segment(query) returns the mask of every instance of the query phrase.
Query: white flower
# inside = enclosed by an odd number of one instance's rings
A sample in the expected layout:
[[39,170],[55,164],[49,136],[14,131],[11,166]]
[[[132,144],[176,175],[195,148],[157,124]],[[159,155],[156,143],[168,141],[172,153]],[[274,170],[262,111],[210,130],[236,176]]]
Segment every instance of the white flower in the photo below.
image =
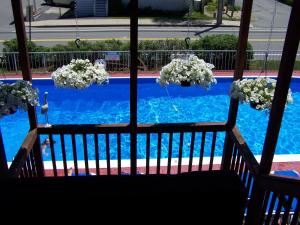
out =
[[52,78],[54,82],[57,87],[67,87],[80,89],[89,87],[93,83],[99,84],[99,85],[108,81],[108,74],[105,70],[104,65],[98,62],[93,65],[88,59],[83,60],[81,59],[72,59],[69,64],[57,69],[56,71],[52,73]]
[[[238,100],[242,103],[249,103],[255,108],[259,110],[263,110],[265,109],[270,110],[272,105],[276,84],[276,80],[262,77],[259,77],[254,80],[252,79],[246,79],[234,81],[231,86],[229,95],[233,98]],[[292,93],[290,88],[287,99],[287,104],[293,102]]]
[[216,84],[217,82],[213,75],[212,69],[214,68],[214,65],[207,63],[203,60],[194,55],[190,55],[187,59],[173,59],[170,63],[163,67],[160,72],[160,76],[157,80],[158,83],[163,86],[167,85],[171,83],[182,85],[181,84],[182,81],[186,81],[191,83],[191,85],[199,85],[207,89],[213,84]]
[[5,115],[6,115],[10,114],[14,112],[19,108],[23,109],[23,110],[27,111],[28,107],[27,107],[29,103],[32,106],[36,106],[39,104],[38,101],[38,90],[33,88],[32,87],[31,83],[28,81],[16,81],[18,82],[12,84],[8,84],[0,82],[0,118]]

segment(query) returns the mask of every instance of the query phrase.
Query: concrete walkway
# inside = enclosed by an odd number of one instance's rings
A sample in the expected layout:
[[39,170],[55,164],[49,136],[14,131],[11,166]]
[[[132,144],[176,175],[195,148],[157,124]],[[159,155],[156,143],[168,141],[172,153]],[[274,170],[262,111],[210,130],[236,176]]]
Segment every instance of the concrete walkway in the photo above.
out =
[[[100,27],[116,27],[125,26],[129,27],[130,23],[130,18],[101,18],[89,17],[91,18],[71,19],[63,19],[35,21],[34,20],[31,24],[32,27],[39,27],[43,28],[50,27],[95,27],[95,26]],[[153,19],[149,18],[147,19],[139,19],[139,26],[188,26],[187,20],[162,19]],[[190,22],[190,26],[215,26],[215,20],[193,20]],[[224,20],[221,26],[224,27],[239,27],[240,23],[239,21],[232,21]],[[29,25],[26,21],[25,25],[27,26]]]

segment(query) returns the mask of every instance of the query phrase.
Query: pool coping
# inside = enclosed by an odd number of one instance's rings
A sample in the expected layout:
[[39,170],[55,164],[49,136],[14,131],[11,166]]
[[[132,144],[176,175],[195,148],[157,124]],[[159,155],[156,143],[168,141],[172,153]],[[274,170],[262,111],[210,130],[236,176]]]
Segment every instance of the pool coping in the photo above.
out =
[[[257,77],[261,76],[262,77],[272,77],[276,78],[278,73],[278,71],[270,71],[266,73],[262,73],[259,71],[246,71],[244,72],[244,76],[245,78],[252,77]],[[214,76],[218,78],[232,78],[234,73],[235,72],[233,70],[229,71],[216,70],[218,71],[214,71]],[[155,78],[159,77],[160,73],[160,71],[151,71],[147,72],[141,71],[143,72],[138,72],[138,78]],[[19,74],[0,74],[0,80],[8,80],[15,79],[17,80],[22,79],[22,74],[17,73]],[[35,73],[31,75],[34,80],[52,79],[51,78],[51,73]],[[110,78],[130,78],[129,72],[110,72]],[[293,71],[293,78],[300,78],[300,71]]]

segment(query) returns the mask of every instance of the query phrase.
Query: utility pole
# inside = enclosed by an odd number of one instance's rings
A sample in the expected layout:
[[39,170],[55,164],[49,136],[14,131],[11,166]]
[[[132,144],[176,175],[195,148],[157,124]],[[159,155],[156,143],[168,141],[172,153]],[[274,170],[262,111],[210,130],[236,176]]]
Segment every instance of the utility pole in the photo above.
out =
[[35,15],[37,12],[37,7],[36,0],[33,0],[33,3],[34,11],[33,11]]
[[224,5],[224,0],[218,0],[217,14],[216,25],[218,25],[218,26],[222,24],[222,17]]

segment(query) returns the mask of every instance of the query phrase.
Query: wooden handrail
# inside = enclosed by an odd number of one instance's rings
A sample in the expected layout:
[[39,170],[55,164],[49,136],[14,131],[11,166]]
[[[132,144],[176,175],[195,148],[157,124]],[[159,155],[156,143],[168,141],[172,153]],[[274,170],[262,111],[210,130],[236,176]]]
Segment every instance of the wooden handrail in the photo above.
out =
[[234,143],[238,145],[239,146],[238,150],[239,150],[247,166],[253,174],[255,176],[259,174],[259,164],[255,158],[253,154],[245,141],[242,136],[237,127],[236,126],[228,133],[230,133],[232,140],[233,138]]
[[173,123],[149,124],[142,124],[138,125],[138,133],[147,133],[151,132],[152,133],[159,132],[163,133],[178,132],[200,132],[225,131],[226,129],[225,122],[206,122],[202,123]]
[[[111,133],[129,133],[130,129],[129,124],[112,124],[94,125],[90,124],[82,125],[70,125],[53,125],[50,127],[44,127],[44,125],[38,125],[38,134],[77,134],[96,133],[100,134]],[[147,124],[139,124],[137,127],[137,133],[154,133],[161,132],[159,133],[181,132],[199,132],[203,131],[207,132],[218,131],[225,131],[226,129],[225,122],[212,122],[210,123],[177,123]]]
[[111,133],[129,133],[130,129],[129,124],[105,124],[101,125],[87,124],[82,125],[74,124],[67,124],[65,125],[53,125],[50,127],[46,127],[43,125],[39,125],[38,128],[38,134],[50,134],[48,133],[55,134],[77,134],[96,133],[100,134]]
[[32,129],[27,135],[19,150],[12,163],[9,169],[9,176],[14,177],[18,176],[19,174],[19,170],[25,165],[27,157],[30,153],[37,139],[37,129]]
[[300,198],[300,191],[299,193],[300,187],[300,179],[291,177],[291,178],[286,177],[282,177],[274,175],[262,175],[259,180],[258,184],[262,189],[284,194],[291,195],[294,197],[296,197]]

